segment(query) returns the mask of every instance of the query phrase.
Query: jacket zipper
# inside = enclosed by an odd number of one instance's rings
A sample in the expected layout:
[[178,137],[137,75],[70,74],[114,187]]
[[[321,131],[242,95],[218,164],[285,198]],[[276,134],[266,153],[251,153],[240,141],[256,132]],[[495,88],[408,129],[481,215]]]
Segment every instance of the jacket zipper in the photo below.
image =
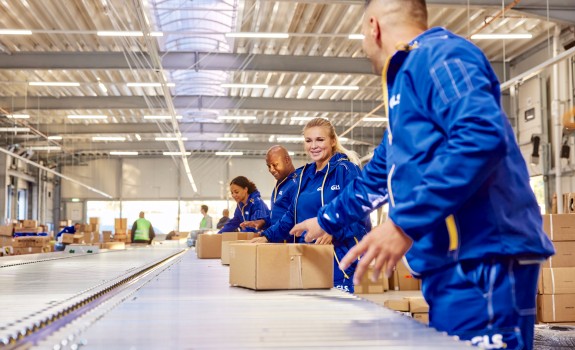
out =
[[395,207],[395,202],[394,198],[391,184],[392,180],[392,178],[395,168],[395,164],[393,164],[390,170],[388,177],[387,185],[390,202],[392,207]]

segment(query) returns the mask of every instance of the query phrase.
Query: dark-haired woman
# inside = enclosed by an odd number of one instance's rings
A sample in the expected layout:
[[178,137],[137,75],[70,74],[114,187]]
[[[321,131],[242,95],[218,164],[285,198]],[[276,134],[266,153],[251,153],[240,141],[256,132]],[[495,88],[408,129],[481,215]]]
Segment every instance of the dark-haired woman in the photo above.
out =
[[[237,205],[233,218],[228,221],[218,233],[227,232],[233,232],[238,230],[240,223],[247,221],[252,221],[266,218],[270,215],[268,207],[261,198],[260,193],[257,189],[256,185],[244,176],[239,176],[230,181],[230,192]],[[247,231],[256,232],[256,228],[246,227],[241,231]]]

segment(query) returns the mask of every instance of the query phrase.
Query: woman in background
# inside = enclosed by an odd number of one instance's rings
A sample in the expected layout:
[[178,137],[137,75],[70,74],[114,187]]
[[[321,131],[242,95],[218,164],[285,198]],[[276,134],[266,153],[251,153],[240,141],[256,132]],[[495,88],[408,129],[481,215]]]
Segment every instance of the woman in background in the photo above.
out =
[[[247,221],[263,219],[269,216],[269,209],[261,197],[256,185],[244,176],[238,176],[231,181],[230,186],[230,192],[237,205],[233,218],[228,221],[218,233],[227,232],[233,232],[238,230],[240,223]],[[247,227],[241,230],[246,231],[256,232],[256,228]]]

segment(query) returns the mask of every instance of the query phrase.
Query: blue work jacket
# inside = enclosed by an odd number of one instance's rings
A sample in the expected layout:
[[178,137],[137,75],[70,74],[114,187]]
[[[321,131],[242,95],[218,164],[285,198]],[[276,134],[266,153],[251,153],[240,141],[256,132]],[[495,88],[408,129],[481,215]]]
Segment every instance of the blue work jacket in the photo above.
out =
[[[259,191],[252,192],[249,196],[246,204],[238,203],[232,219],[230,219],[218,233],[227,232],[232,232],[237,231],[241,222],[263,219],[269,216],[269,210],[266,204],[261,198]],[[253,232],[257,230],[253,228],[247,227],[240,231],[246,232],[248,231]]]

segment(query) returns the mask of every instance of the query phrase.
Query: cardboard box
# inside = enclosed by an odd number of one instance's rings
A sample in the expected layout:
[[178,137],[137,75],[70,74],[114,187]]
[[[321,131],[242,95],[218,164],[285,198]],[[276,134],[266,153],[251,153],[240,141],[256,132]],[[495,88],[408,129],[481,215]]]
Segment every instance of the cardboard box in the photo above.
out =
[[221,234],[222,236],[222,241],[231,241],[246,240],[250,240],[254,238],[255,237],[259,237],[259,234],[256,234],[252,232],[225,232]]
[[373,273],[373,266],[369,266],[368,270],[362,277],[361,283],[354,286],[355,294],[379,294],[389,289],[388,279],[384,278],[383,271],[381,271],[376,282],[372,282],[371,277]]
[[0,236],[7,236],[11,237],[13,234],[13,225],[3,225],[1,226],[0,227]]
[[107,243],[105,242],[110,242],[111,240],[112,231],[103,231],[102,234],[102,242]]
[[414,319],[424,324],[429,324],[429,317],[428,313],[414,313],[412,316]]
[[538,284],[538,294],[575,294],[575,267],[557,267],[555,268],[543,268],[542,267]]
[[409,311],[412,313],[428,313],[429,311],[429,306],[423,297],[407,297],[403,299],[406,299],[409,303]]
[[73,236],[73,243],[74,243],[78,244],[83,243],[84,235],[83,233],[75,233]]
[[14,255],[37,254],[50,252],[50,248],[48,247],[27,247],[23,248],[14,248],[13,251],[13,255]]
[[9,236],[0,236],[0,247],[7,246],[12,246],[13,244],[13,238]]
[[409,270],[405,265],[403,259],[397,263],[394,273],[389,282],[390,286],[389,285],[390,290],[403,290],[401,291],[410,290],[421,290],[421,285],[420,280],[414,278]]
[[404,312],[408,312],[409,310],[409,304],[410,306],[409,300],[405,299],[391,299],[384,301],[384,306],[390,309],[397,311]]
[[575,214],[552,214],[548,215],[543,215],[543,228],[544,232],[548,235],[551,240],[555,242],[562,241],[575,241]]
[[217,259],[221,258],[222,238],[222,234],[208,234],[202,233],[197,236],[196,247],[196,251],[198,259]]
[[89,219],[89,223],[92,225],[99,225],[100,223],[100,218],[98,217],[90,217]]
[[257,244],[235,244],[230,246],[230,285],[244,287],[256,290],[301,289],[327,289],[333,287],[333,246],[329,245],[297,244],[277,244],[259,243]]
[[575,321],[575,294],[564,294],[556,295],[550,294],[552,295],[537,295],[537,317],[539,322],[571,322]]
[[222,237],[221,254],[221,263],[224,265],[229,265],[230,263],[230,245],[233,244],[250,244],[248,240],[238,240],[234,241],[226,240],[222,240],[226,237]]
[[[552,256],[543,263],[541,267],[575,267],[575,241],[558,241],[553,243],[554,247],[556,251],[555,255]],[[575,214],[571,215],[575,216]]]
[[72,220],[64,220],[59,222],[59,226],[62,227],[71,226],[72,224]]
[[115,230],[119,229],[123,229],[126,230],[127,228],[127,219],[125,218],[115,218],[115,222],[114,224]]
[[38,227],[30,228],[32,227],[23,227],[19,228],[15,228],[14,231],[16,233],[40,233],[42,232],[42,228]]
[[46,236],[32,236],[28,237],[18,237],[14,239],[12,246],[15,248],[38,247],[43,247],[49,245],[50,238]]
[[123,242],[104,242],[102,246],[103,249],[120,250],[122,250],[126,248],[125,243]]
[[65,233],[61,235],[62,240],[60,241],[65,244],[69,244],[74,243],[74,234],[67,234]]
[[22,220],[22,227],[27,228],[36,228],[37,226],[37,221],[35,220]]

